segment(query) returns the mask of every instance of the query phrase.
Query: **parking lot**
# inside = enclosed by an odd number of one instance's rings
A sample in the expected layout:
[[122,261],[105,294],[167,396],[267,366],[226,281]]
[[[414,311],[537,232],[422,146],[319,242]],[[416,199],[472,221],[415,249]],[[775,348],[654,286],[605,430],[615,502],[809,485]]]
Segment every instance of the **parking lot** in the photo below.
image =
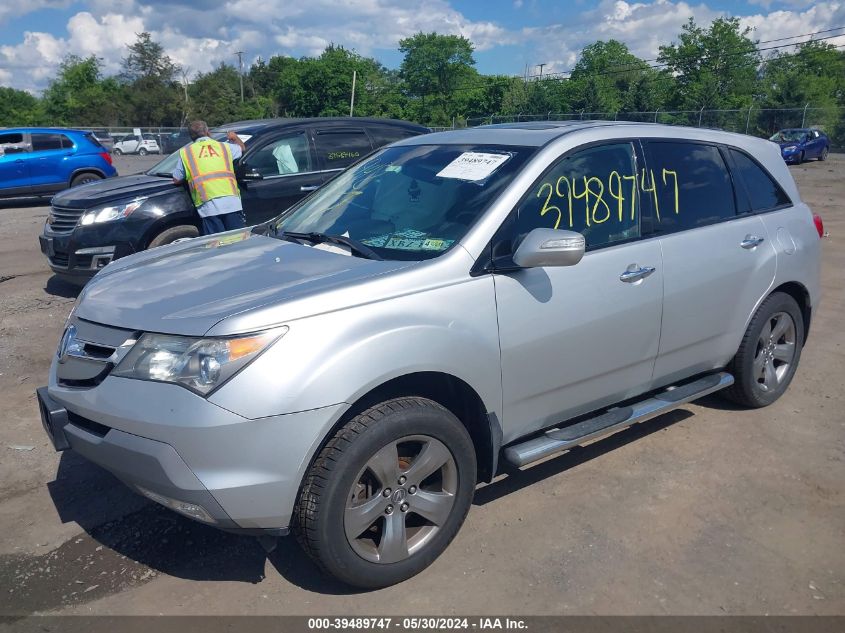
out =
[[[33,390],[46,383],[49,364],[77,289],[52,277],[36,240],[49,210],[44,201],[0,201],[0,507],[0,614],[60,613],[65,614],[535,614],[841,614],[845,608],[845,292],[845,155],[833,154],[827,162],[790,167],[805,200],[823,218],[830,237],[823,242],[823,300],[792,387],[773,407],[743,411],[714,396],[480,487],[466,523],[451,546],[430,568],[405,583],[378,591],[358,593],[321,576],[291,538],[281,540],[277,549],[268,556],[256,540],[223,533],[185,519],[135,495],[103,470],[70,453],[55,454],[41,428]],[[122,175],[148,168],[161,157],[117,157],[116,164]]]

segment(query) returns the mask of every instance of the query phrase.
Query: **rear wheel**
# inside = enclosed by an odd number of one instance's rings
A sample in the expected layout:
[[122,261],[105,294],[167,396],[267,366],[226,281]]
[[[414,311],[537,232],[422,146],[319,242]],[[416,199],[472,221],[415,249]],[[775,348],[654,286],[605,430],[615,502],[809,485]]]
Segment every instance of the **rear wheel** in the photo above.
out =
[[121,156],[123,153],[121,149],[117,148],[113,149],[113,154],[116,156]]
[[476,461],[472,442],[465,428],[455,416],[435,402],[423,398],[409,397],[386,401],[361,413],[340,429],[322,450],[306,476],[295,511],[295,531],[300,543],[308,554],[323,570],[349,585],[367,588],[383,587],[400,582],[422,571],[442,553],[457,533],[469,509],[475,485]]
[[777,292],[769,296],[760,307],[750,323],[737,353],[728,368],[735,378],[735,384],[721,393],[738,404],[754,408],[766,406],[777,400],[787,389],[797,368],[803,346],[804,324],[801,310],[794,298],[784,293]]
[[141,148],[138,150],[138,154],[141,156],[146,156],[148,153],[147,149],[143,148]]
[[199,230],[194,225],[180,225],[166,229],[160,233],[149,243],[148,248],[161,246],[175,242],[176,240],[193,238],[199,236]]
[[73,187],[84,184],[97,181],[102,179],[101,175],[94,173],[84,173],[78,175],[72,179],[70,186]]
[[830,148],[827,147],[823,148],[822,152],[819,157],[819,160],[823,162],[827,159],[829,153],[829,149]]

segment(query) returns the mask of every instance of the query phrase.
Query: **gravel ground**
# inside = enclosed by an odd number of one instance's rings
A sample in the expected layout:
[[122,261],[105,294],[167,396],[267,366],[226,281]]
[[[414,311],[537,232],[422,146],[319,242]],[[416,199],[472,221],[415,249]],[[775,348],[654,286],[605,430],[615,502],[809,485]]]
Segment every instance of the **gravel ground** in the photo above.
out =
[[[319,575],[290,538],[268,557],[255,540],[226,534],[179,517],[136,496],[107,473],[72,454],[53,452],[40,426],[33,390],[46,382],[49,363],[76,290],[52,278],[36,242],[48,210],[42,201],[0,203],[0,522],[0,614],[476,614],[845,614],[845,387],[845,327],[845,242],[845,156],[833,155],[830,160],[791,168],[805,199],[824,219],[831,236],[824,244],[824,299],[791,389],[774,407],[744,412],[712,397],[479,488],[465,527],[444,555],[428,571],[396,587],[365,593],[354,592]],[[122,175],[148,168],[161,157],[121,157],[115,160]]]

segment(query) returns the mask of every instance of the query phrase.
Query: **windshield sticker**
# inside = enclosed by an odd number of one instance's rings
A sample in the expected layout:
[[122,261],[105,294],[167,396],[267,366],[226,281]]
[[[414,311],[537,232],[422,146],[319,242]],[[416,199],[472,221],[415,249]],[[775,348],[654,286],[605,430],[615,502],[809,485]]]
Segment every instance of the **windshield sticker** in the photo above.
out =
[[206,248],[215,248],[228,245],[242,241],[252,236],[251,231],[241,231],[236,233],[208,241],[205,245]]
[[378,247],[399,250],[422,251],[441,251],[446,249],[452,245],[455,240],[450,240],[438,238],[427,238],[425,233],[412,230],[407,230],[402,232],[378,236],[361,240],[362,243],[371,247]]
[[396,236],[392,236],[386,243],[385,247],[390,249],[405,250],[422,250],[422,246],[425,240],[419,239],[409,239]]
[[511,157],[507,154],[499,154],[475,152],[464,152],[435,175],[439,177],[473,181],[480,181],[486,179],[499,167]]

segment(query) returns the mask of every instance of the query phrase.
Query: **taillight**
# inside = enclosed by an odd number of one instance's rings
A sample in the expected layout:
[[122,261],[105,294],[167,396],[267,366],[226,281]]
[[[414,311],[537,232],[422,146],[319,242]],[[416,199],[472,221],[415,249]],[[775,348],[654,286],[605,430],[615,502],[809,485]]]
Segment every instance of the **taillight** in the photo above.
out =
[[813,214],[813,220],[819,236],[820,238],[824,237],[824,227],[822,218],[817,214]]
[[107,152],[100,152],[99,155],[101,157],[107,162],[111,165],[113,164],[111,155]]

